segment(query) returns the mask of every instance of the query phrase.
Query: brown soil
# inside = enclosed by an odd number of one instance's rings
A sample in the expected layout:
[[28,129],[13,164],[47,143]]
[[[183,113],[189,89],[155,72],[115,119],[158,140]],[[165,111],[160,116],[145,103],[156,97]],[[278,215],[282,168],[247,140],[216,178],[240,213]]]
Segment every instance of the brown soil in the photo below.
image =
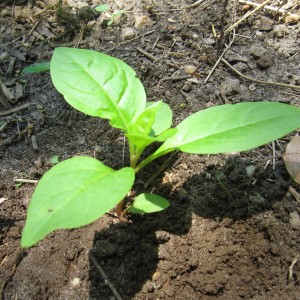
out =
[[[219,35],[222,30],[222,15],[225,29],[246,14],[239,3],[235,14],[234,1],[230,1],[223,13],[223,1],[174,1],[106,1],[112,9],[127,11],[109,27],[103,13],[99,16],[81,8],[83,4],[97,1],[68,1],[60,15],[53,7],[46,6],[56,1],[15,1],[20,6],[13,6],[10,1],[0,4],[0,77],[15,99],[9,100],[0,95],[0,288],[2,299],[118,299],[114,291],[125,299],[299,299],[300,291],[300,216],[299,187],[290,180],[281,158],[290,137],[275,142],[276,163],[271,160],[273,155],[272,144],[244,153],[209,156],[190,155],[177,153],[171,160],[169,167],[150,183],[148,190],[154,191],[171,201],[171,207],[162,213],[129,216],[128,222],[120,222],[111,212],[89,226],[77,229],[52,233],[34,247],[25,250],[20,248],[20,238],[26,217],[26,210],[34,188],[33,184],[16,185],[14,179],[21,178],[38,180],[51,167],[50,158],[57,154],[60,161],[75,155],[94,155],[105,164],[116,169],[122,168],[123,135],[117,130],[109,127],[107,121],[85,116],[69,107],[55,90],[48,74],[20,75],[22,68],[36,62],[49,61],[54,47],[63,46],[87,48],[105,52],[122,59],[135,69],[145,86],[149,100],[164,99],[174,110],[174,125],[192,113],[213,105],[261,100],[278,101],[299,105],[299,89],[260,84],[241,78],[221,62],[206,83],[205,79],[218,58],[218,43],[212,34],[212,24]],[[235,39],[225,56],[226,60],[243,74],[261,80],[300,85],[299,50],[300,22],[286,23],[279,14],[264,10],[255,14],[237,27]],[[142,190],[151,176],[169,157],[147,166],[139,175],[134,189]],[[133,28],[138,16],[148,16],[150,23],[135,30],[135,39],[124,40],[124,28]],[[295,0],[287,3],[283,8],[299,15],[300,6]],[[194,65],[198,70],[187,78],[185,71],[186,65]],[[231,38],[226,34],[219,48],[222,53]],[[253,177],[247,177],[246,166],[256,167]],[[113,288],[107,282],[96,267],[101,266]],[[155,62],[136,48],[141,48],[155,57]],[[271,1],[270,5],[277,7],[281,1]],[[20,105],[29,103],[26,108],[18,109]]]

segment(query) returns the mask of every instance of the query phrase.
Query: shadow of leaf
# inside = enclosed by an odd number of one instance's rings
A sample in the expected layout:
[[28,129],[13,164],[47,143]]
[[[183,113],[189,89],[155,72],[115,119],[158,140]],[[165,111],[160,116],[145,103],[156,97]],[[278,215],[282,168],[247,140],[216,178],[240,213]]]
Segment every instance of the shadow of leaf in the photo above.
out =
[[[263,212],[272,207],[272,205],[286,194],[288,188],[287,173],[282,163],[277,164],[277,169],[273,171],[271,165],[267,170],[260,166],[256,166],[256,171],[252,178],[248,177],[244,169],[253,162],[249,160],[236,156],[228,159],[223,167],[218,168],[214,166],[207,168],[202,172],[187,178],[180,188],[174,190],[167,184],[157,184],[155,192],[170,200],[171,206],[163,212],[145,215],[131,215],[130,222],[114,224],[110,227],[95,234],[94,243],[91,251],[105,271],[109,279],[124,300],[133,298],[136,293],[143,290],[150,293],[157,288],[153,279],[159,260],[164,259],[159,252],[159,245],[167,242],[170,235],[185,235],[192,226],[192,214],[196,214],[206,219],[210,219],[217,222],[225,218],[235,220],[244,219]],[[91,262],[90,267],[90,299],[110,299],[112,293]],[[156,181],[161,182],[162,178]]]

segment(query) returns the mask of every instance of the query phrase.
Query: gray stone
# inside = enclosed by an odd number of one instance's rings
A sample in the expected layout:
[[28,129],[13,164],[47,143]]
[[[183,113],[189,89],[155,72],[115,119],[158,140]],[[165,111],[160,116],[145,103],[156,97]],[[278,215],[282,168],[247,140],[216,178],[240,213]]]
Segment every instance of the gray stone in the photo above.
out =
[[250,48],[250,53],[253,57],[257,59],[261,57],[267,53],[269,51],[263,47],[259,45],[252,45]]
[[240,62],[247,63],[248,61],[247,57],[240,55],[232,51],[228,51],[225,56],[225,57],[229,62],[234,63]]
[[238,79],[233,79],[229,78],[222,82],[221,87],[222,92],[227,96],[229,96],[236,95],[241,93],[241,85]]
[[283,24],[279,24],[274,27],[273,32],[275,37],[280,38],[284,37],[288,32],[288,30],[287,26]]
[[295,229],[299,229],[300,227],[300,218],[298,213],[296,212],[298,211],[295,211],[291,212],[289,216],[290,216],[290,218],[289,222],[291,226]]
[[134,38],[135,36],[135,32],[134,28],[129,27],[125,27],[127,28],[122,29],[121,35],[121,39],[124,40],[130,40]]
[[272,66],[273,64],[273,60],[271,56],[267,54],[266,54],[262,56],[257,60],[257,66],[262,69],[266,69]]
[[213,45],[217,42],[212,38],[204,38],[203,41],[204,44],[211,45]]

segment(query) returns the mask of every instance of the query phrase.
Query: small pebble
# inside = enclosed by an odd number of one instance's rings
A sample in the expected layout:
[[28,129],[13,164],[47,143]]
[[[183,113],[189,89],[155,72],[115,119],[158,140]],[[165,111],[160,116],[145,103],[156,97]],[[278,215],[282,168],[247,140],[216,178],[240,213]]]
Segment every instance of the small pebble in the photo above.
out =
[[261,204],[266,202],[266,199],[260,195],[258,194],[256,195],[250,196],[249,199],[252,203],[257,204]]
[[153,293],[155,289],[153,285],[149,285],[147,288],[147,292],[152,293]]
[[170,239],[170,234],[164,231],[157,231],[156,233],[156,237],[159,244],[163,244],[169,241]]
[[284,22],[287,23],[297,23],[300,19],[300,15],[296,14],[291,14],[284,17]]
[[205,178],[205,180],[209,180],[208,181],[212,179],[212,175],[210,173],[206,173]]
[[211,38],[205,38],[202,40],[204,44],[209,45],[214,45],[216,43],[215,39]]
[[291,226],[295,229],[299,229],[300,227],[300,218],[298,213],[296,212],[298,211],[295,211],[291,212],[289,216],[290,216],[290,218],[289,222]]
[[234,67],[241,72],[242,72],[248,69],[248,65],[247,64],[242,62],[239,62],[235,64]]
[[250,53],[253,57],[257,59],[261,57],[265,54],[267,53],[267,49],[266,49],[263,47],[259,45],[252,45],[250,48]]
[[154,281],[158,280],[158,279],[161,275],[161,273],[159,272],[155,272],[152,277],[153,282]]
[[253,177],[254,173],[255,173],[256,167],[252,165],[250,165],[246,167],[246,174],[249,178]]
[[186,65],[184,68],[186,74],[192,75],[195,74],[195,73],[197,70],[199,68],[193,65]]
[[134,28],[128,27],[124,28],[123,27],[121,34],[121,39],[124,40],[130,40],[134,38],[135,36],[135,32]]
[[81,145],[85,143],[85,137],[84,136],[80,136],[77,141],[79,145]]
[[185,82],[182,88],[183,91],[186,92],[190,92],[192,90],[192,86],[190,82]]
[[257,66],[261,69],[266,69],[272,66],[274,62],[273,58],[269,55],[264,55],[262,56],[258,59],[256,63],[257,63]]
[[144,28],[149,25],[150,25],[151,21],[151,20],[148,16],[144,16],[144,15],[142,16],[138,16],[135,18],[135,22],[134,27],[139,30]]
[[251,91],[255,91],[257,89],[255,85],[253,84],[252,83],[249,87],[250,92]]
[[11,12],[9,10],[5,9],[3,9],[2,11],[1,9],[0,16],[1,17],[11,16]]
[[287,32],[287,28],[286,25],[282,24],[278,24],[280,25],[276,25],[273,30],[274,36],[278,38],[280,38],[284,37]]
[[72,287],[76,287],[80,285],[80,279],[77,277],[76,277],[71,281]]
[[100,153],[102,150],[101,146],[97,145],[96,145],[94,149],[97,153]]
[[41,157],[38,157],[38,158],[34,163],[37,169],[38,169],[42,168],[43,164],[43,161]]
[[170,23],[175,23],[177,22],[173,19],[169,18],[166,20]]
[[241,55],[236,53],[233,51],[228,51],[226,54],[226,58],[229,62],[234,63],[240,62],[245,63],[249,62],[248,61],[247,57]]
[[32,146],[34,150],[38,150],[37,140],[36,139],[35,135],[33,135],[31,136]]
[[3,61],[10,56],[9,55],[7,52],[2,52],[0,55],[0,61]]

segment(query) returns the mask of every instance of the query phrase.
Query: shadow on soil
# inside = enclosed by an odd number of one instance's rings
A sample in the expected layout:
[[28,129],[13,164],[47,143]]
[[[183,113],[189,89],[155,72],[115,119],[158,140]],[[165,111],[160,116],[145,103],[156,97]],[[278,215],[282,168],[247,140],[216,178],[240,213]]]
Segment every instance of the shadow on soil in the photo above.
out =
[[[270,166],[266,169],[257,167],[251,179],[246,174],[245,169],[251,162],[238,157],[231,157],[222,168],[212,168],[187,179],[180,188],[172,192],[169,185],[161,185],[155,192],[171,200],[171,205],[167,210],[161,213],[145,215],[132,215],[129,223],[119,223],[112,226],[95,234],[93,246],[91,252],[102,267],[110,280],[124,300],[133,298],[136,293],[140,291],[147,280],[151,279],[156,270],[158,259],[158,253],[159,245],[168,241],[168,234],[156,236],[158,231],[179,235],[184,235],[190,230],[192,219],[192,214],[196,214],[204,218],[209,218],[217,221],[227,217],[234,220],[245,219],[269,209],[275,201],[279,200],[286,194],[288,187],[287,182],[284,178],[287,174],[283,165],[279,165],[275,171]],[[97,271],[94,264],[90,262],[90,299],[109,299],[113,296],[111,291]],[[152,287],[150,286],[146,288],[150,292]]]

